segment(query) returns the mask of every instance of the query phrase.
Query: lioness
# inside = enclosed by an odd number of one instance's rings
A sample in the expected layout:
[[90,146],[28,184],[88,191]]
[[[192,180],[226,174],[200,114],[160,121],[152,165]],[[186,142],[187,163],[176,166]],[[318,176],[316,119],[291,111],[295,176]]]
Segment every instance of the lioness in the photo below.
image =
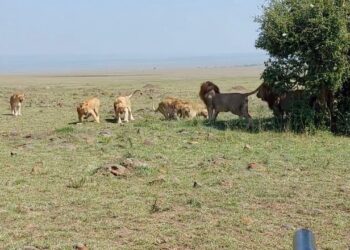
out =
[[168,120],[174,119],[178,119],[178,116],[177,111],[174,103],[178,101],[178,99],[174,97],[167,97],[161,101],[158,105],[158,107],[156,110],[153,103],[153,109],[155,112],[159,112]]
[[10,103],[12,115],[16,116],[21,115],[21,110],[22,102],[24,101],[25,97],[26,96],[22,93],[14,93],[10,98]]
[[163,114],[163,116],[167,119],[172,119],[187,118],[192,119],[195,117],[202,116],[206,118],[207,118],[207,112],[204,106],[200,104],[194,103],[176,98],[174,97],[167,97],[159,103],[157,109],[155,109],[153,104],[153,110],[155,110],[155,112],[159,112]]
[[131,108],[131,102],[130,100],[133,95],[138,92],[142,92],[139,90],[135,90],[133,93],[127,96],[121,96],[116,99],[114,103],[115,118],[116,118],[118,124],[121,124],[122,122],[121,117],[123,117],[124,122],[128,122],[130,118],[131,121],[135,120],[134,119]]
[[196,117],[202,116],[205,118],[209,117],[208,116],[208,113],[205,107],[201,104],[191,102],[187,101],[180,101],[175,103],[175,107],[177,112],[177,114],[179,114],[181,118],[187,118],[192,119]]
[[215,121],[220,111],[221,112],[227,112],[229,111],[239,116],[244,117],[248,119],[248,127],[251,128],[252,126],[252,119],[248,111],[248,96],[249,96],[255,93],[259,90],[260,86],[255,90],[251,92],[245,93],[220,93],[218,86],[208,80],[207,82],[202,83],[199,94],[200,97],[206,106],[208,111],[209,120]]
[[87,100],[86,100],[78,105],[77,107],[77,111],[79,120],[79,122],[82,122],[82,118],[87,119],[91,116],[92,116],[97,123],[100,123],[99,110],[100,106],[100,102],[98,98],[95,97]]

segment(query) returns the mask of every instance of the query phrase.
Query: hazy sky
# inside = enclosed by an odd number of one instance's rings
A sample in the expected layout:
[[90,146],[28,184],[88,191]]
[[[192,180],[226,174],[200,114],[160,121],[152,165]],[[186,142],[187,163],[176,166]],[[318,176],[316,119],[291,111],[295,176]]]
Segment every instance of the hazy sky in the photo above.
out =
[[142,56],[188,56],[256,52],[254,45],[257,34],[258,25],[254,21],[254,17],[261,13],[261,6],[266,0],[0,0],[0,55],[104,55],[108,54]]

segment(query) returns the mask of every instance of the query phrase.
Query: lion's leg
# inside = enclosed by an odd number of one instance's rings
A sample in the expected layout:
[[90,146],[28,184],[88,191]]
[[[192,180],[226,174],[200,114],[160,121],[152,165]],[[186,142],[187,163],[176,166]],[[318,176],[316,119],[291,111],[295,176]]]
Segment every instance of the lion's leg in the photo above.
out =
[[122,122],[121,118],[119,114],[116,115],[117,123],[119,124],[123,123]]
[[127,107],[125,110],[124,118],[124,122],[129,122],[129,111]]
[[18,115],[22,116],[20,115],[22,115],[21,112],[21,104],[19,102],[18,107]]
[[253,125],[252,117],[248,114],[247,119],[248,119],[248,123],[247,127],[248,129],[252,129]]
[[131,107],[129,110],[130,118],[130,120],[133,121],[135,120],[132,114]]
[[16,105],[15,108],[15,116],[18,116],[19,112],[18,111],[18,105]]
[[248,107],[248,100],[246,100],[244,104],[242,106],[241,110],[240,110],[242,115],[241,116],[245,117],[248,121],[247,129],[252,129],[253,122],[252,119],[251,115],[249,114]]
[[207,107],[208,112],[208,116],[209,120],[212,120],[213,118],[213,111],[214,111],[212,107],[208,106],[210,107]]
[[219,113],[220,112],[214,109],[212,112],[212,119],[211,120],[215,122]]
[[94,120],[98,123],[100,123],[98,115],[97,117],[94,110],[90,110],[89,113],[90,114],[93,116]]
[[98,108],[96,108],[95,107],[94,112],[96,116],[96,120],[99,124],[100,123],[100,119],[99,112]]

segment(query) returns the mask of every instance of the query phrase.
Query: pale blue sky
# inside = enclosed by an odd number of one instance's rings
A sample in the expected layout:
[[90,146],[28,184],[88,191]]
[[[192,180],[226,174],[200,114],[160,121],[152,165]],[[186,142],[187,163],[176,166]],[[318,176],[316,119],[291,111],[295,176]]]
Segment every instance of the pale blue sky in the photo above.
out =
[[104,55],[113,54],[117,55],[148,56],[200,56],[235,53],[245,53],[256,52],[254,45],[257,35],[258,26],[254,21],[254,17],[261,13],[261,6],[266,0],[0,0],[0,55]]

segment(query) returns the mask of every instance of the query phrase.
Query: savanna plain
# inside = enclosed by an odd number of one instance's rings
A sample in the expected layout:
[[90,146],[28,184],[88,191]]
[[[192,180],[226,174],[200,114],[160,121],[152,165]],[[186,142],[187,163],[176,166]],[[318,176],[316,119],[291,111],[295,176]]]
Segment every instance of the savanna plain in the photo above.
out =
[[[163,97],[172,96],[200,102],[198,95],[200,84],[210,79],[225,92],[254,90],[260,83],[261,67],[241,67],[237,68],[224,68],[136,71],[102,74],[30,75],[0,76],[0,249],[22,249],[27,246],[43,249],[71,249],[76,243],[84,243],[91,249],[291,249],[294,231],[302,226],[312,229],[319,249],[349,249],[350,242],[350,139],[322,131],[300,134],[274,129],[272,115],[265,103],[254,95],[249,97],[249,108],[254,121],[254,130],[246,130],[246,121],[231,114],[220,114],[215,124],[210,124],[202,118],[191,120],[167,121],[152,109],[152,96],[156,105]],[[135,120],[121,126],[114,122],[113,103],[118,94],[129,94],[136,88],[143,92],[132,97],[132,101]],[[76,104],[94,95],[101,99],[101,123],[89,122],[77,124]],[[10,116],[9,99],[14,91],[25,91],[26,99],[20,117]],[[109,171],[114,166],[124,166],[124,172],[117,176]]]

